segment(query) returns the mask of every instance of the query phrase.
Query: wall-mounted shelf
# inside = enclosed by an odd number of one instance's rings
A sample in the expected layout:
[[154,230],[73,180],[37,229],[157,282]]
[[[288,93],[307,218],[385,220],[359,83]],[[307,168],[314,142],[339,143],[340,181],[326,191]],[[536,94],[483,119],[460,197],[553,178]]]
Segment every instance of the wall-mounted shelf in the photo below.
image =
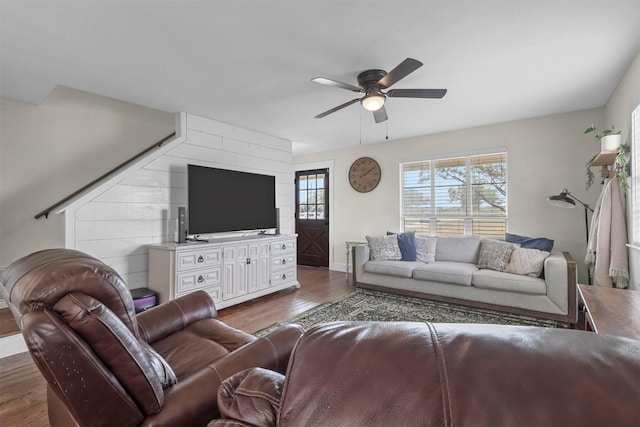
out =
[[612,165],[615,161],[619,151],[604,152],[604,151],[598,154],[590,164],[590,166],[605,166]]

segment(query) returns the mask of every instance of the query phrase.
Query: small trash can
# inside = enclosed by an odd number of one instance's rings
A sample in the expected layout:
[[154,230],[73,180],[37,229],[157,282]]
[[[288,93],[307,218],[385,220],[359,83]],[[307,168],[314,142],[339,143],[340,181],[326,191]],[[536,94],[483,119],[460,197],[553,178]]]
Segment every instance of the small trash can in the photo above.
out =
[[138,288],[130,290],[133,300],[136,313],[140,313],[157,305],[157,296],[156,292],[148,288]]

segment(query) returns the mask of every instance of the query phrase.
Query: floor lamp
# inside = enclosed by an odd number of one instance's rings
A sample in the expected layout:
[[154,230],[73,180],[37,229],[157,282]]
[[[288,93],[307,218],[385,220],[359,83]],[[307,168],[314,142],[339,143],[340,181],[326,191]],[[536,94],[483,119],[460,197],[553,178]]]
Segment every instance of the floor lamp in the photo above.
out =
[[[587,204],[581,201],[574,196],[564,187],[560,194],[551,196],[547,198],[547,202],[551,205],[556,207],[567,208],[575,208],[575,203],[576,201],[581,204],[584,208],[585,223],[586,237],[586,243],[588,246],[589,232],[588,211],[594,212],[594,210]],[[591,286],[591,272],[588,267],[588,282]]]

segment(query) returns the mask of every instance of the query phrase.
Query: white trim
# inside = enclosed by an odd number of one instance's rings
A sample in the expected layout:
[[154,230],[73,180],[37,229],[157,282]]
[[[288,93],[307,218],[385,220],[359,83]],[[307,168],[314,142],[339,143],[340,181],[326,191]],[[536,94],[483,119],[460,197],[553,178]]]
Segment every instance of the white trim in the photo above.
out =
[[[335,271],[345,271],[344,268],[339,265],[334,264],[334,254],[333,233],[332,231],[334,214],[334,182],[335,178],[334,173],[334,160],[328,160],[322,161],[308,163],[294,164],[294,174],[299,171],[319,169],[329,169],[329,249],[330,247],[329,256],[329,269]],[[294,206],[295,204],[295,183],[294,185]]]
[[399,164],[406,163],[423,161],[432,160],[440,160],[459,157],[464,157],[482,155],[503,152],[509,153],[506,146],[501,146],[499,147],[495,147],[475,150],[455,152],[441,153],[428,156],[423,156],[407,158],[403,158],[399,160]]
[[631,115],[630,137],[631,141],[631,176],[629,180],[631,189],[631,211],[630,215],[631,226],[630,235],[633,246],[637,247],[640,243],[640,153],[640,103],[632,110]]

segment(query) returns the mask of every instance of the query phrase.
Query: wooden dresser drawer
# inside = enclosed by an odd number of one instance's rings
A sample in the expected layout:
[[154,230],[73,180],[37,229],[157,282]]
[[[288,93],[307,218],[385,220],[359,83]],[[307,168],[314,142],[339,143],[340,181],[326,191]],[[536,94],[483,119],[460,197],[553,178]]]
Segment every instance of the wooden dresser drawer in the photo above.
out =
[[215,285],[221,285],[221,266],[220,266],[209,269],[192,271],[178,274],[176,286],[176,292],[179,293],[191,291]]
[[177,271],[184,271],[199,268],[217,265],[220,265],[222,260],[222,248],[213,248],[213,249],[194,251],[177,252]]

